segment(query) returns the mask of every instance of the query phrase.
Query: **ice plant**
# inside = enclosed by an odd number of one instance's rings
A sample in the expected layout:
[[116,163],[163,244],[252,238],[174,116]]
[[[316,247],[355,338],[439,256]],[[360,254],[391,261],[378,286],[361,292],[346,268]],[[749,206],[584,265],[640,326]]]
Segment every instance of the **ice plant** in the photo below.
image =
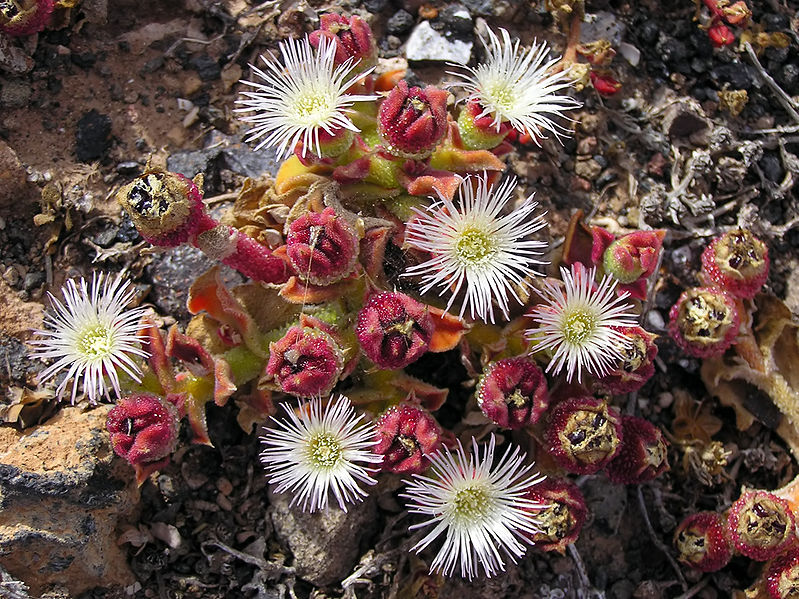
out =
[[391,408],[382,414],[376,423],[376,427],[378,442],[373,451],[383,457],[382,469],[394,473],[416,474],[421,473],[429,466],[431,457],[442,445],[442,429],[430,413],[418,406],[407,404],[403,404]]
[[378,130],[384,146],[390,153],[401,158],[420,159],[428,157],[447,131],[447,92],[431,86],[422,89],[418,87],[409,87],[402,79],[381,103],[378,119]]
[[766,577],[767,579],[767,589],[772,599],[790,599],[799,596],[799,551],[792,554],[788,553],[777,558],[768,569]]
[[766,491],[745,491],[737,501],[731,505],[727,518],[728,530],[736,550],[740,553],[757,561],[765,561],[773,558],[791,548],[796,550],[798,543],[795,518],[786,500]]
[[537,517],[541,530],[531,537],[535,548],[542,551],[554,551],[564,554],[568,545],[576,542],[587,515],[587,508],[582,494],[576,485],[564,479],[559,479],[550,477],[527,492],[526,498],[536,501],[546,506],[537,513]]
[[561,267],[562,284],[545,281],[541,295],[543,302],[535,306],[529,315],[538,326],[527,332],[533,344],[530,351],[551,351],[553,356],[545,371],[557,374],[565,369],[567,381],[571,382],[575,377],[581,382],[584,371],[599,378],[611,372],[624,357],[620,347],[628,343],[626,336],[621,332],[620,327],[634,327],[637,323],[631,304],[625,303],[628,293],[615,294],[616,282],[609,274],[604,276],[598,286],[594,283],[595,269],[588,270],[581,263],[575,263],[568,269]]
[[503,359],[489,365],[480,379],[475,393],[478,404],[485,415],[500,427],[512,429],[520,429],[539,420],[549,405],[549,398],[546,381],[543,373],[532,358],[525,356]]
[[517,447],[509,447],[494,466],[495,438],[493,434],[481,452],[476,441],[472,439],[472,453],[468,456],[459,441],[454,453],[443,449],[431,457],[431,476],[415,474],[403,494],[410,512],[430,518],[424,522],[413,525],[411,529],[433,527],[413,548],[418,554],[444,533],[446,537],[431,565],[431,572],[438,570],[448,577],[459,566],[461,575],[471,580],[481,568],[488,578],[504,570],[503,554],[514,561],[524,555],[530,537],[541,531],[537,513],[545,504],[525,497],[526,491],[543,480],[542,476],[532,473],[533,464],[524,464],[526,455]]
[[300,277],[315,285],[327,285],[340,280],[352,273],[357,263],[359,247],[359,239],[353,227],[342,217],[337,215],[333,208],[327,207],[321,212],[308,212],[292,222],[289,226],[286,238],[286,255]]
[[55,0],[0,0],[0,31],[11,36],[25,36],[42,31],[47,26],[55,6]]
[[546,225],[541,216],[532,216],[537,204],[530,195],[518,208],[507,214],[500,214],[511,200],[516,183],[512,178],[494,187],[489,186],[486,174],[475,179],[467,178],[460,184],[460,207],[440,194],[440,199],[425,212],[414,208],[417,217],[407,225],[405,241],[408,246],[431,253],[431,259],[407,269],[404,276],[421,275],[423,283],[421,293],[425,293],[435,287],[443,288],[439,295],[450,292],[446,310],[450,309],[460,291],[464,289],[465,294],[459,314],[461,317],[469,309],[471,317],[494,323],[494,302],[505,317],[509,318],[508,303],[510,294],[521,304],[516,287],[527,287],[525,279],[531,275],[540,275],[534,267],[544,263],[537,259],[546,243],[527,238]]
[[356,62],[356,70],[362,71],[373,67],[377,61],[377,48],[375,38],[367,22],[359,16],[354,15],[349,18],[339,14],[327,13],[320,16],[320,28],[309,35],[309,41],[315,48],[319,47],[322,38],[327,38],[336,47],[335,56],[335,65],[343,65],[349,60]]
[[618,345],[622,355],[622,361],[598,381],[603,388],[613,394],[621,394],[639,390],[652,376],[655,370],[654,361],[658,351],[658,347],[654,342],[656,335],[650,333],[638,326],[621,328],[619,330],[627,339],[626,343]]
[[748,230],[738,229],[726,233],[716,238],[707,246],[702,255],[702,268],[701,275],[708,285],[717,286],[734,297],[745,298],[753,298],[760,290],[767,279],[770,263],[767,246]]
[[362,500],[366,493],[359,484],[372,485],[376,482],[372,477],[373,469],[369,466],[381,463],[382,457],[371,451],[375,444],[374,428],[371,423],[362,422],[364,416],[357,416],[349,400],[342,395],[325,402],[319,397],[300,405],[296,410],[284,404],[288,418],[283,420],[272,419],[277,426],[267,430],[262,439],[265,446],[260,456],[271,484],[275,484],[277,493],[292,492],[291,505],[298,504],[305,511],[313,512],[326,509],[331,493],[342,510],[347,511],[347,504]]
[[83,390],[91,402],[95,402],[102,396],[109,397],[107,378],[117,395],[121,395],[118,370],[139,383],[141,371],[134,357],[147,357],[147,353],[140,347],[138,336],[139,322],[144,311],[142,308],[125,309],[135,296],[135,291],[121,275],[113,276],[94,273],[90,287],[84,279],[68,281],[62,289],[64,304],[49,293],[53,310],[45,314],[44,322],[48,329],[35,331],[41,338],[30,341],[34,347],[32,356],[41,359],[56,359],[40,374],[39,381],[44,382],[66,370],[66,374],[57,389],[57,397],[62,397],[69,381],[73,379],[71,401],[75,402],[79,380],[83,379]]
[[620,451],[608,465],[606,469],[606,473],[611,481],[618,484],[638,484],[652,480],[664,472],[669,468],[666,442],[662,433],[656,426],[643,418],[626,415],[622,415],[622,441]]
[[449,72],[463,80],[452,85],[462,87],[468,94],[468,99],[476,101],[483,109],[477,117],[492,116],[491,128],[499,132],[503,122],[507,122],[518,131],[527,132],[535,138],[545,138],[548,131],[558,137],[568,131],[556,121],[567,111],[579,107],[579,103],[565,93],[573,84],[565,71],[553,71],[552,67],[558,62],[558,58],[548,60],[549,48],[545,43],[533,44],[529,50],[520,49],[520,40],[513,43],[508,32],[500,27],[501,40],[492,30],[488,29],[488,41],[480,36],[486,52],[486,60],[475,67],[453,64],[449,65],[463,67],[467,72]]
[[248,134],[248,141],[258,141],[256,149],[276,146],[278,158],[286,157],[301,143],[301,155],[305,157],[309,148],[319,157],[335,156],[349,149],[353,134],[359,131],[347,114],[353,103],[373,100],[376,96],[352,94],[346,92],[365,72],[352,74],[356,63],[349,59],[337,66],[335,61],[338,45],[322,35],[318,40],[318,47],[314,49],[307,37],[299,41],[292,39],[279,43],[284,65],[280,64],[275,56],[270,54],[271,59],[262,56],[266,69],[262,70],[252,66],[253,72],[263,83],[252,81],[241,81],[255,90],[242,92],[243,99],[236,101],[241,107],[236,112],[247,114],[241,120],[253,125]]
[[729,294],[717,288],[691,288],[682,293],[670,311],[669,332],[679,347],[692,356],[699,358],[706,358],[723,354],[733,343],[739,331],[740,317],[736,302]]
[[674,543],[678,553],[678,560],[684,564],[705,572],[717,571],[726,565],[732,557],[732,543],[727,532],[723,515],[716,512],[705,511],[690,515],[682,521],[675,532]]

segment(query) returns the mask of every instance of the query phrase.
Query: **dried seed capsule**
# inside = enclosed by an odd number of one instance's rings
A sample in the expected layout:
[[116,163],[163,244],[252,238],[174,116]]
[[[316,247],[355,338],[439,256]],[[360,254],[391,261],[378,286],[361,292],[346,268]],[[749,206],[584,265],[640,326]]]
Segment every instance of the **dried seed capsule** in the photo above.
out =
[[656,335],[650,333],[640,327],[613,327],[623,333],[629,342],[618,346],[622,359],[618,366],[606,375],[599,379],[598,383],[612,394],[621,394],[639,390],[654,374],[654,361],[658,351],[658,347],[654,342]]
[[776,558],[767,571],[766,579],[768,591],[772,599],[796,599],[799,595],[799,550]]
[[406,404],[392,407],[380,416],[376,423],[378,443],[372,450],[383,457],[382,470],[395,473],[421,473],[426,470],[430,462],[430,456],[440,448],[442,443],[441,428],[431,414],[418,406]]
[[586,396],[568,400],[557,405],[551,415],[546,433],[547,449],[560,466],[571,472],[579,474],[593,474],[608,464],[619,452],[623,434],[620,415],[604,401],[590,396]]
[[684,564],[704,572],[710,572],[718,570],[725,566],[730,560],[732,556],[732,544],[726,528],[723,515],[716,512],[707,511],[690,515],[681,522],[674,535],[674,543],[678,553],[678,560]]
[[42,31],[49,23],[55,4],[55,0],[0,0],[0,31],[11,36],[27,36]]
[[611,481],[618,484],[638,484],[652,480],[664,472],[669,468],[666,442],[660,429],[641,417],[622,415],[623,439],[619,453],[607,466],[606,472]]
[[738,229],[724,234],[714,239],[702,253],[702,269],[701,274],[708,285],[715,285],[735,297],[752,298],[758,293],[767,279],[770,261],[767,246],[748,230]]
[[795,520],[787,501],[765,491],[746,491],[730,508],[727,518],[728,530],[737,552],[758,561],[766,561],[780,554],[796,544]]
[[569,481],[550,477],[530,489],[523,497],[547,506],[535,512],[539,532],[529,536],[535,548],[544,551],[555,551],[564,554],[567,546],[576,541],[587,516],[587,510],[583,496],[578,487]]
[[401,158],[422,159],[430,155],[447,131],[447,116],[446,101],[448,92],[429,86],[423,90],[418,87],[409,87],[402,79],[381,103],[378,119],[378,130],[388,152]]
[[739,331],[740,317],[735,301],[728,293],[716,288],[692,288],[685,291],[671,309],[668,330],[680,348],[694,357],[705,358],[721,355],[733,342]]
[[519,429],[538,421],[549,405],[549,399],[546,381],[543,373],[533,359],[524,356],[499,360],[489,365],[481,378],[476,391],[476,398],[481,409],[486,416],[502,428]]
[[343,371],[345,358],[341,348],[331,335],[322,329],[300,324],[291,327],[279,341],[270,344],[270,356],[266,368],[266,373],[272,376],[283,392],[306,398],[328,394],[336,383]]

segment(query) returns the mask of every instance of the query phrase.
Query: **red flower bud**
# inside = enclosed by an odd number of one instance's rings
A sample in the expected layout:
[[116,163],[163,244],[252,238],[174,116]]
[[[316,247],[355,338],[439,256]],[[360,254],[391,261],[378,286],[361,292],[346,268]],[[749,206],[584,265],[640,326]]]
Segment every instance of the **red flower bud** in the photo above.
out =
[[678,560],[684,564],[704,572],[711,572],[719,570],[729,562],[732,556],[732,544],[728,535],[723,516],[716,512],[707,511],[691,515],[682,521],[675,532],[674,543],[678,553]]
[[359,238],[351,225],[342,217],[338,216],[332,207],[327,207],[321,213],[309,212],[295,220],[289,226],[286,241],[286,253],[290,262],[301,278],[315,285],[327,285],[341,280],[352,273],[357,263],[359,248]]
[[106,427],[111,437],[111,443],[115,453],[123,458],[134,467],[140,484],[152,472],[168,464],[170,454],[174,451],[177,441],[179,422],[177,410],[174,405],[154,395],[144,394],[133,394],[120,399],[116,406],[110,411],[107,418]]
[[671,309],[668,330],[680,348],[690,355],[699,358],[705,358],[721,355],[733,342],[739,331],[740,317],[735,301],[728,293],[716,288],[692,288],[682,293],[676,304]]
[[379,367],[385,369],[399,369],[411,364],[427,352],[434,330],[433,322],[426,306],[404,294],[396,292],[372,293],[358,315],[356,335],[365,355]]
[[718,48],[734,43],[735,37],[732,31],[721,21],[718,20],[711,24],[707,31],[710,40],[713,47]]
[[55,4],[55,0],[1,0],[0,5],[0,31],[11,36],[27,36],[42,31],[49,22]]
[[707,284],[717,286],[735,297],[752,298],[758,293],[767,279],[770,262],[767,247],[748,230],[738,229],[726,233],[714,239],[703,252],[701,274]]
[[446,104],[448,92],[429,86],[423,90],[418,87],[409,88],[407,83],[402,79],[381,103],[378,120],[378,129],[386,149],[393,155],[405,158],[420,159],[428,157],[447,132],[447,109]]
[[310,397],[328,394],[337,382],[344,369],[345,357],[341,347],[328,332],[310,325],[304,319],[303,324],[292,326],[280,340],[270,344],[270,355],[265,372],[272,377],[283,392],[302,397]]
[[794,599],[799,596],[799,550],[776,558],[767,571],[766,579],[767,581],[767,589],[772,599]]
[[611,96],[618,92],[622,85],[622,84],[608,74],[599,74],[592,70],[590,73],[590,77],[592,84],[599,94],[603,96]]
[[620,451],[607,466],[606,472],[611,481],[617,484],[638,484],[652,480],[669,469],[667,450],[667,445],[662,433],[658,428],[643,418],[632,416],[622,415],[622,421],[623,439]]
[[583,496],[578,487],[569,481],[550,477],[533,487],[525,493],[524,498],[539,502],[547,507],[536,511],[536,519],[540,532],[529,536],[534,547],[542,551],[556,551],[563,554],[569,544],[576,542],[587,515],[587,510]]
[[309,35],[309,42],[318,49],[320,38],[325,37],[336,45],[335,64],[340,65],[350,59],[358,63],[357,71],[365,70],[375,65],[377,61],[377,50],[376,41],[370,27],[361,17],[355,16],[347,17],[337,14],[330,13],[320,16],[320,28]]
[[662,248],[662,241],[665,235],[665,230],[655,231],[635,231],[616,240],[604,251],[603,264],[606,271],[623,284],[629,284],[641,278],[648,278],[653,272],[657,265]]
[[372,449],[376,453],[383,456],[382,469],[387,472],[417,474],[426,470],[430,462],[430,455],[438,451],[442,444],[442,433],[441,428],[430,413],[417,406],[405,404],[390,408],[376,421],[378,444]]
[[756,561],[765,561],[773,558],[797,544],[796,523],[787,501],[765,491],[746,491],[730,508],[727,518],[728,532],[738,552]]
[[599,380],[600,384],[612,394],[618,394],[627,393],[639,390],[654,374],[654,360],[658,352],[658,348],[654,341],[656,335],[650,333],[640,327],[614,327],[614,329],[624,334],[629,343],[618,347],[622,355],[622,360],[617,367]]
[[551,414],[546,433],[547,450],[561,467],[576,474],[594,474],[609,463],[619,453],[623,434],[620,415],[604,401],[590,396],[584,396],[565,401],[557,405]]
[[476,398],[481,409],[488,418],[501,427],[512,429],[519,429],[538,421],[549,405],[549,399],[546,381],[543,373],[532,358],[524,356],[499,360],[489,365],[481,378],[476,391]]

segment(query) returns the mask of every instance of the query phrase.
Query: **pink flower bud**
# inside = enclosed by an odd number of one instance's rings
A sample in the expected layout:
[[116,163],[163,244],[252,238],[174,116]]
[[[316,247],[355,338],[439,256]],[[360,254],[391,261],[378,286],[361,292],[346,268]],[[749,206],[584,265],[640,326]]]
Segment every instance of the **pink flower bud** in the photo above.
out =
[[177,410],[172,404],[154,395],[144,394],[134,394],[122,398],[108,414],[106,425],[111,437],[111,443],[115,453],[123,458],[135,468],[140,485],[150,473],[163,467],[168,463],[170,454],[175,450],[179,426]]
[[795,518],[786,500],[766,491],[746,491],[730,508],[727,518],[728,531],[736,550],[740,553],[756,561],[766,561],[773,558],[789,549],[797,549],[798,543]]
[[418,87],[409,88],[406,81],[401,80],[397,85],[381,103],[378,120],[378,129],[386,149],[392,154],[403,158],[422,159],[430,155],[447,131],[447,109],[446,104],[448,92],[429,86],[423,90]]
[[363,71],[375,65],[377,61],[377,50],[376,41],[368,24],[359,16],[346,17],[338,14],[329,13],[320,16],[320,29],[312,32],[309,37],[309,42],[318,49],[320,38],[326,37],[336,45],[335,64],[340,65],[350,59],[358,63],[358,70]]
[[732,344],[738,333],[740,325],[740,315],[735,301],[728,293],[716,288],[692,288],[682,293],[676,304],[671,308],[668,329],[678,346],[690,355],[699,358],[706,358],[723,354]]
[[300,325],[292,326],[280,340],[270,344],[270,356],[266,368],[267,374],[272,376],[277,384],[283,392],[301,397],[326,396],[337,382],[344,369],[345,359],[343,351],[337,342],[327,331],[306,324],[304,320]]
[[381,415],[376,424],[378,443],[372,451],[383,456],[382,469],[387,472],[417,474],[426,470],[430,462],[430,455],[436,452],[442,445],[442,433],[441,428],[430,413],[416,405],[404,404],[391,408]]
[[722,21],[718,20],[711,24],[707,31],[710,40],[713,47],[718,48],[734,43],[735,37],[732,31]]
[[715,285],[735,297],[744,298],[753,298],[760,290],[767,279],[770,262],[767,248],[764,243],[752,234],[750,230],[738,229],[726,233],[714,239],[703,252],[701,275],[708,285]]
[[295,220],[289,226],[286,241],[286,254],[290,262],[297,272],[299,277],[315,285],[327,285],[342,280],[353,272],[357,262],[359,250],[359,238],[351,225],[343,218],[337,215],[333,208],[327,207],[321,213],[309,212]]
[[30,35],[42,31],[48,24],[54,8],[55,0],[2,0],[0,4],[0,31],[14,37]]
[[608,464],[620,452],[623,433],[620,415],[604,401],[590,396],[584,396],[560,402],[551,413],[545,436],[547,450],[561,467],[576,474],[593,474]]
[[626,235],[614,241],[605,251],[603,258],[604,269],[621,283],[626,284],[632,283],[641,278],[648,278],[653,272],[657,265],[662,248],[662,241],[665,235],[665,230],[655,231],[636,231]]
[[590,73],[591,83],[600,95],[607,97],[616,94],[623,85],[610,75],[606,73],[598,73],[593,70]]
[[639,390],[654,374],[654,361],[658,351],[658,347],[654,342],[656,335],[650,333],[640,327],[612,327],[623,334],[629,342],[618,347],[622,355],[622,360],[617,367],[599,380],[600,384],[612,394],[621,394]]
[[623,439],[620,451],[607,466],[606,472],[611,481],[617,484],[638,484],[652,480],[664,472],[669,468],[666,442],[660,429],[644,419],[639,417],[623,415],[622,419]]
[[680,523],[674,535],[674,543],[678,553],[678,560],[684,564],[704,572],[712,572],[723,568],[730,560],[732,556],[732,545],[725,524],[724,517],[716,512],[700,512],[689,516]]
[[476,398],[481,409],[488,418],[501,427],[512,429],[519,429],[538,421],[547,409],[549,402],[546,380],[542,371],[531,358],[524,356],[499,360],[489,365],[481,378],[476,391]]
[[535,548],[545,552],[554,551],[564,554],[568,545],[576,542],[587,515],[587,508],[582,494],[576,485],[566,480],[549,477],[542,482],[537,484],[524,494],[524,498],[539,502],[547,507],[536,511],[536,519],[540,532],[529,536]]
[[356,334],[364,354],[378,366],[384,369],[396,369],[403,368],[420,358],[428,349],[434,330],[433,322],[426,306],[404,294],[396,292],[372,293],[358,315]]

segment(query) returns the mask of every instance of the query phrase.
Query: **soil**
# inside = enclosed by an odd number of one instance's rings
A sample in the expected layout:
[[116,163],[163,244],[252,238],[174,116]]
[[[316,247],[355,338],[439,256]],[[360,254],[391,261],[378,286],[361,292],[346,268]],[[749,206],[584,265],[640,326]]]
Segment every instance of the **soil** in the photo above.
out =
[[[127,544],[129,564],[139,582],[123,590],[99,587],[81,597],[211,598],[346,597],[583,598],[727,597],[755,581],[759,566],[738,556],[722,571],[707,576],[675,565],[670,537],[683,516],[701,509],[723,509],[736,499],[742,486],[774,489],[793,479],[799,470],[784,440],[761,421],[738,431],[733,410],[714,401],[699,378],[700,362],[681,353],[664,331],[669,309],[684,288],[695,284],[701,250],[712,235],[737,223],[751,227],[769,246],[773,265],[766,289],[799,316],[799,227],[799,204],[794,183],[799,174],[797,120],[741,50],[715,49],[694,18],[696,8],[690,0],[640,1],[588,0],[587,13],[605,13],[620,29],[619,40],[641,53],[636,67],[619,53],[610,68],[623,87],[608,99],[589,87],[577,95],[585,106],[573,115],[573,138],[522,146],[509,157],[510,169],[546,211],[554,246],[561,242],[572,214],[580,208],[592,222],[619,234],[643,225],[668,229],[664,257],[643,324],[660,336],[656,376],[640,391],[615,402],[674,434],[675,405],[684,395],[709,407],[722,428],[712,436],[732,452],[723,474],[706,485],[682,465],[683,447],[673,443],[668,452],[672,470],[645,486],[617,486],[601,476],[578,477],[591,514],[576,545],[564,555],[530,552],[495,580],[425,579],[426,565],[408,554],[410,520],[399,499],[400,480],[387,475],[376,488],[377,514],[360,538],[354,584],[314,584],[297,575],[291,550],[277,538],[269,512],[271,498],[258,458],[258,434],[241,432],[234,405],[208,407],[212,447],[183,444],[167,467],[142,485],[139,518],[131,527],[171,524],[179,539],[154,534],[143,545]],[[151,304],[163,324],[188,321],[184,294],[192,278],[211,265],[198,252],[149,250],[113,198],[115,191],[152,164],[205,171],[207,197],[223,212],[246,177],[274,173],[275,162],[239,143],[244,129],[233,111],[242,76],[281,38],[312,30],[318,14],[331,11],[369,15],[384,59],[400,53],[410,31],[404,24],[428,18],[443,29],[456,28],[444,3],[407,0],[304,0],[261,3],[249,0],[94,0],[60,14],[60,26],[15,44],[34,59],[29,72],[0,74],[1,175],[16,189],[13,198],[0,193],[0,347],[6,366],[0,378],[10,403],[15,389],[36,388],[35,375],[42,365],[26,362],[24,342],[41,326],[47,292],[57,293],[65,279],[102,270],[125,271],[136,283],[141,304]],[[761,52],[760,63],[789,97],[799,94],[798,5],[787,0],[749,1],[754,21],[767,32],[785,31],[791,45]],[[540,2],[463,2],[474,18],[508,28],[525,43],[545,38],[562,51],[566,39]],[[474,409],[459,352],[427,356],[408,371],[426,381],[450,389],[450,399],[437,416],[444,426],[454,426]],[[669,192],[686,174],[686,159],[697,146],[715,150],[714,131],[731,139],[686,194],[643,204],[660,187]],[[668,131],[663,117],[678,99],[691,99],[704,115],[703,123],[685,122],[686,131]],[[444,63],[413,64],[409,76],[433,85],[446,79]],[[748,102],[736,116],[721,108],[719,91],[747,90]],[[739,148],[746,142],[758,147],[756,158],[746,163]]]

